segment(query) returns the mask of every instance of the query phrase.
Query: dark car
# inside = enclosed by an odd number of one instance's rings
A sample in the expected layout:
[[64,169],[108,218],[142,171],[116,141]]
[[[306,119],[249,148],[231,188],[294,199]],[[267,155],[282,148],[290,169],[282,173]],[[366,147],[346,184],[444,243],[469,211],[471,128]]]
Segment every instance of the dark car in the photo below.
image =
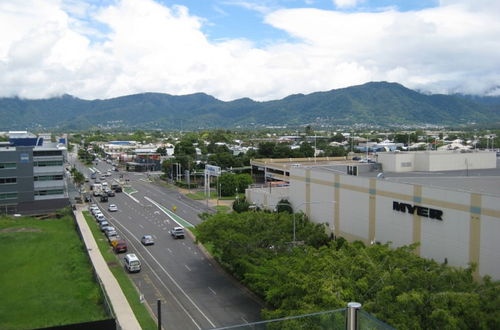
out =
[[84,197],[84,201],[87,202],[91,202],[92,200],[90,194],[85,194]]
[[126,241],[122,240],[117,240],[113,242],[113,248],[116,254],[117,253],[122,253],[127,252],[127,245]]
[[100,197],[100,201],[103,202],[108,202],[108,196],[106,195],[101,195]]
[[107,192],[107,196],[110,197],[114,197],[115,196],[115,192],[112,190],[108,190]]

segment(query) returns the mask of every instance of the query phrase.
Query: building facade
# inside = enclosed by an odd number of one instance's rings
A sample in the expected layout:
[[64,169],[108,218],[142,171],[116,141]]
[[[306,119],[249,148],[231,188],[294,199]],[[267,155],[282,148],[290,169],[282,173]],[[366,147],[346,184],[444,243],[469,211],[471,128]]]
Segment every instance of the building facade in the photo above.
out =
[[70,204],[64,179],[64,172],[65,148],[61,148],[54,144],[37,142],[33,145],[27,141],[17,137],[17,141],[11,140],[9,144],[0,147],[0,213],[8,213],[33,214],[51,212]]

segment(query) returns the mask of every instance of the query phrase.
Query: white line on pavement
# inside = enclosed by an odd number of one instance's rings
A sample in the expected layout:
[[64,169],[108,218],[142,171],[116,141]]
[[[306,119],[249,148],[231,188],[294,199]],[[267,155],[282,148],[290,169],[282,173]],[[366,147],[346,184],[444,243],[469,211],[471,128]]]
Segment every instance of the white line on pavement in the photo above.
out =
[[207,288],[215,295],[217,295],[215,291],[210,287]]
[[[192,299],[182,288],[175,280],[151,253],[148,249],[143,250],[151,257],[177,288],[188,300],[195,308],[209,323],[214,329],[216,326]],[[152,267],[150,267],[152,271],[169,292],[191,319],[199,329],[201,329],[184,307],[180,303],[167,286],[165,286],[157,274],[154,272]],[[123,225],[119,224],[124,230],[128,232],[133,239],[139,243],[140,243],[138,239]],[[147,264],[146,258],[142,258],[146,264]]]
[[186,264],[184,266],[189,270],[187,271],[191,271],[191,270]]

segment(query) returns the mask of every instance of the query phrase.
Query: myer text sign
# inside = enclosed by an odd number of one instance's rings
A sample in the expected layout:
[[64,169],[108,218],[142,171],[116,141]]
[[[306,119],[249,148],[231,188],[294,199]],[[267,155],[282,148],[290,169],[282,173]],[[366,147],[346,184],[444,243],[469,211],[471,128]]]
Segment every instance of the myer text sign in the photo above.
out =
[[435,209],[404,203],[393,201],[393,210],[399,211],[405,213],[413,214],[417,214],[419,216],[431,218],[431,219],[442,220],[443,211]]

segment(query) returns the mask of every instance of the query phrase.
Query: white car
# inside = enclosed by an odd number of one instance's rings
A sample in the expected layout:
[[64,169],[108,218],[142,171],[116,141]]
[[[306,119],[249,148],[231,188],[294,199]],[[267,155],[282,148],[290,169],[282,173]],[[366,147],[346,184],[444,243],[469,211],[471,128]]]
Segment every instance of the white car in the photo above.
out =
[[116,205],[114,204],[110,204],[108,207],[108,211],[113,212],[119,211],[118,210],[118,209]]

